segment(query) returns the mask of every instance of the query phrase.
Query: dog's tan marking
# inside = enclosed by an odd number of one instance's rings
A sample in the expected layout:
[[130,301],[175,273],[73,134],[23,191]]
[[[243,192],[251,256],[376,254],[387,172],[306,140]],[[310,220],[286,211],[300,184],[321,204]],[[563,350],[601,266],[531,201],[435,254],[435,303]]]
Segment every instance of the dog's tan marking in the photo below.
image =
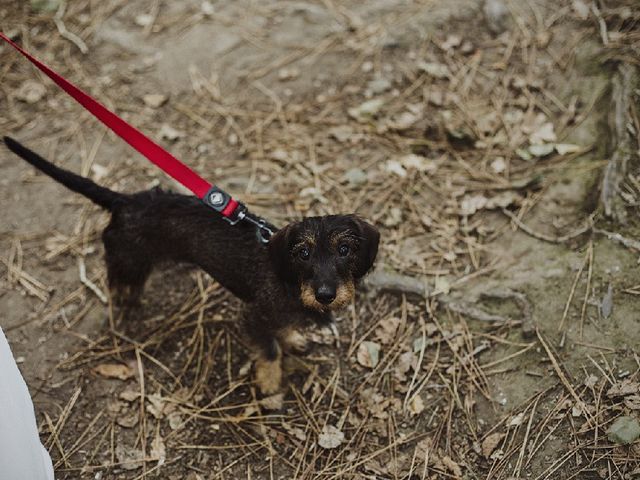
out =
[[355,286],[352,280],[348,280],[338,285],[336,293],[336,297],[333,302],[327,305],[322,304],[316,300],[314,289],[307,283],[302,283],[300,297],[301,301],[306,307],[321,311],[335,310],[343,307],[349,304],[353,299],[355,292]]
[[286,327],[278,332],[278,338],[284,350],[288,352],[296,352],[300,353],[305,351],[307,347],[307,340],[303,334],[297,329],[293,327]]
[[276,359],[270,360],[262,356],[256,358],[255,367],[256,382],[260,391],[264,395],[272,395],[276,393],[280,390],[283,375],[282,372],[282,353],[279,347]]
[[339,231],[341,232],[336,232],[332,234],[329,240],[332,249],[336,250],[343,241],[349,241],[353,239],[353,235],[348,231]]
[[315,293],[312,287],[307,283],[302,283],[301,287],[301,291],[300,298],[304,306],[314,309],[324,311],[324,306],[317,301],[315,297]]
[[352,280],[348,280],[338,286],[335,300],[328,306],[332,309],[336,309],[341,308],[349,304],[353,300],[355,293],[355,288],[354,284]]
[[314,236],[309,232],[304,232],[301,236],[299,242],[295,245],[294,249],[297,249],[303,247],[315,247],[316,243],[316,240]]

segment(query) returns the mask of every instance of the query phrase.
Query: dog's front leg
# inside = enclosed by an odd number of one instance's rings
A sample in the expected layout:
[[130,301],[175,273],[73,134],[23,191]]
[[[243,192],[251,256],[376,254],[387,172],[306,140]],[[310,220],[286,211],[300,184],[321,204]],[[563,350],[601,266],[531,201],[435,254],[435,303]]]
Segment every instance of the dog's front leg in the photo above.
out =
[[278,330],[274,315],[269,315],[258,307],[252,306],[245,312],[244,321],[244,328],[254,350],[252,356],[254,358],[255,376],[257,386],[262,395],[269,396],[279,392],[281,388],[283,378],[282,365],[283,350],[277,335]]
[[282,348],[274,336],[268,339],[261,338],[256,354],[255,367],[256,382],[260,391],[264,395],[272,395],[280,391],[282,383]]

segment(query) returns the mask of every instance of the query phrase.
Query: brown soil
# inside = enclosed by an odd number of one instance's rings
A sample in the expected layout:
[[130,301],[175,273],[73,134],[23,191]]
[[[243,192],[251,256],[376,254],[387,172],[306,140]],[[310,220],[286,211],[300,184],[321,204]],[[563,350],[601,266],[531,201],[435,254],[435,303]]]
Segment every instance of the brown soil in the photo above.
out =
[[[107,220],[106,214],[38,173],[1,148],[0,321],[32,393],[43,441],[52,454],[58,479],[413,478],[632,478],[640,474],[640,443],[620,447],[607,439],[607,430],[618,416],[640,417],[638,298],[638,252],[591,230],[561,242],[552,241],[579,229],[593,218],[597,227],[637,239],[638,172],[632,170],[625,188],[629,225],[606,223],[597,207],[599,179],[610,150],[607,121],[612,63],[606,63],[597,18],[579,19],[579,7],[541,0],[508,2],[503,24],[491,32],[479,1],[378,1],[69,1],[60,19],[89,50],[60,35],[52,13],[30,6],[58,1],[0,4],[3,27],[32,52],[171,150],[208,179],[214,180],[277,224],[305,215],[355,211],[375,222],[383,232],[379,266],[426,280],[430,290],[443,290],[466,310],[396,292],[360,292],[355,304],[339,315],[340,347],[324,332],[311,332],[315,347],[307,357],[288,359],[289,384],[283,409],[272,412],[256,401],[247,351],[235,321],[241,306],[212,279],[188,267],[170,265],[155,273],[146,288],[143,313],[112,330],[112,314],[99,295],[107,293],[99,234]],[[120,191],[133,191],[159,184],[179,189],[6,46],[0,46],[0,128],[58,163]],[[524,337],[518,303],[481,296],[507,288],[527,295],[536,329],[533,337]],[[638,17],[614,10],[600,13],[611,34],[637,30]],[[578,145],[579,151],[522,159],[534,136],[544,144]],[[35,102],[24,101],[28,81],[46,87]],[[145,94],[165,94],[167,102],[156,108],[144,103]],[[480,321],[468,306],[501,316],[502,321]],[[163,124],[180,132],[173,142],[161,136]],[[363,113],[363,102],[381,100],[371,117]],[[82,264],[94,290],[79,280]],[[379,349],[378,363],[369,358]]]

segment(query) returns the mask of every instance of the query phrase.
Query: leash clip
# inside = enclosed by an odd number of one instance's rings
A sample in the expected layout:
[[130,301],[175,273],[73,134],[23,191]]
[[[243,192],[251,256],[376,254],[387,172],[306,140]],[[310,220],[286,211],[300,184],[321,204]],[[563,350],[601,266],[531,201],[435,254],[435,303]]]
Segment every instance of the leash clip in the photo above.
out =
[[205,204],[217,211],[221,214],[223,219],[233,226],[242,220],[246,220],[255,226],[258,239],[262,244],[267,244],[274,231],[274,227],[268,223],[263,218],[255,216],[249,212],[246,206],[242,203],[235,200],[225,191],[213,185],[202,199]]
[[255,216],[249,212],[245,209],[241,218],[251,223],[256,227],[256,231],[258,239],[262,244],[267,244],[274,233],[274,228],[271,224],[267,223],[265,219]]

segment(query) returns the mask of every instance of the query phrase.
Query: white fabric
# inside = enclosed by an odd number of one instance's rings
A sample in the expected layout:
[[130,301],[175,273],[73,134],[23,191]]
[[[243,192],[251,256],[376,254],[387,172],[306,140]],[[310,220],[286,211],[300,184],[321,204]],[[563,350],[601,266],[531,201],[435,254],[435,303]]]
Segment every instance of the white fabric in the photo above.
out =
[[14,360],[7,339],[0,327],[0,480],[54,480],[53,466],[49,455],[42,445],[39,438],[32,401],[25,383]]

